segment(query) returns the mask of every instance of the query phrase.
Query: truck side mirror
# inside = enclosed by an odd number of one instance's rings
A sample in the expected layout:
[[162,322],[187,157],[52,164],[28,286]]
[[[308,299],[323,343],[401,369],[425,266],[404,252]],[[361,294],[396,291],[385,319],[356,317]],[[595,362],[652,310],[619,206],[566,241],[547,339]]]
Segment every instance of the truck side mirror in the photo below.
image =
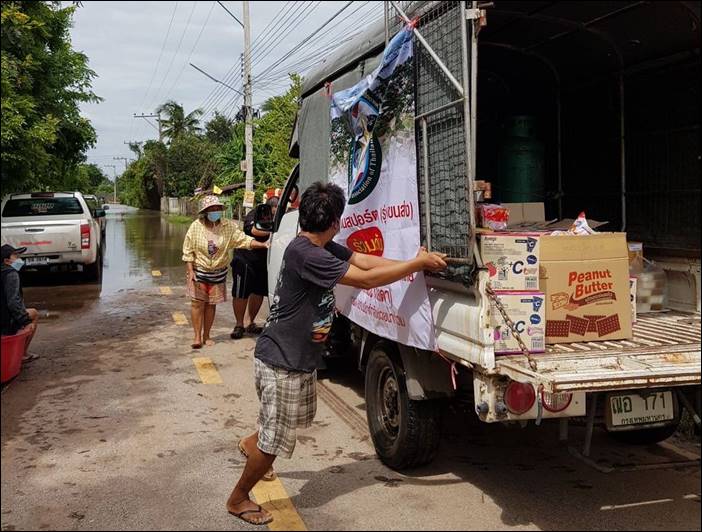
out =
[[254,225],[257,230],[271,232],[273,228],[273,217],[272,210],[270,206],[265,204],[261,204],[255,208],[254,217]]
[[107,216],[106,215],[106,213],[104,209],[95,209],[95,218],[99,218]]

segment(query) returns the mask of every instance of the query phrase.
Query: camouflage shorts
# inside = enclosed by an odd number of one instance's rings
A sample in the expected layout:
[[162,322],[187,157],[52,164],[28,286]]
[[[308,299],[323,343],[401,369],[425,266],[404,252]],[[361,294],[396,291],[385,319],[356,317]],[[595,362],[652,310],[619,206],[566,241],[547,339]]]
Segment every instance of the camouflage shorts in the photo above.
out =
[[316,371],[311,373],[290,371],[280,368],[270,366],[255,357],[254,364],[255,385],[261,405],[258,420],[259,428],[258,447],[262,452],[284,458],[291,458],[296,442],[296,429],[310,427],[315,416],[317,406],[316,383]]

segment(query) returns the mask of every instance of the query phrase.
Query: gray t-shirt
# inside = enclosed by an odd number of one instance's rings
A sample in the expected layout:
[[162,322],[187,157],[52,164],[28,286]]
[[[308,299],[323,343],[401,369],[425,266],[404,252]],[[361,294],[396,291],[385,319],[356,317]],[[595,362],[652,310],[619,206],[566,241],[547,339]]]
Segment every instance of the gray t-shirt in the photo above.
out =
[[255,356],[268,365],[294,371],[310,372],[323,368],[322,347],[331,329],[335,310],[334,286],[348,271],[352,250],[331,241],[324,248],[317,246],[304,236],[299,236],[290,243],[285,251],[268,319],[264,330],[256,343]]

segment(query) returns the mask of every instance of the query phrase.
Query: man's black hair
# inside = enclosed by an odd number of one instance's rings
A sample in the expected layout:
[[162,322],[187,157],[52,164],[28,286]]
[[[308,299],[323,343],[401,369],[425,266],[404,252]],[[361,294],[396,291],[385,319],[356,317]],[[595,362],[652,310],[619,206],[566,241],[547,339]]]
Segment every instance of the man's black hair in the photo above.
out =
[[320,233],[325,231],[331,227],[335,222],[339,221],[344,210],[346,202],[344,192],[339,186],[332,184],[324,184],[320,182],[315,182],[303,193],[299,208],[299,222],[302,230],[313,233]]

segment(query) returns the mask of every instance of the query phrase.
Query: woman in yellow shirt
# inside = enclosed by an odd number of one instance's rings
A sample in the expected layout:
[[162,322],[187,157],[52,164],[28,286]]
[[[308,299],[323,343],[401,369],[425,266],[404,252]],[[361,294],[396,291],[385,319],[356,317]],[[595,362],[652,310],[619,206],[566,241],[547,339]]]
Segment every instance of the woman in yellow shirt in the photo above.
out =
[[186,262],[187,272],[187,292],[191,300],[191,312],[194,334],[193,348],[198,349],[204,345],[213,345],[214,341],[210,339],[210,332],[215,318],[216,304],[226,301],[226,280],[229,263],[229,250],[237,248],[252,249],[266,248],[268,244],[259,242],[243,233],[232,220],[223,218],[224,206],[216,195],[210,195],[203,198],[200,205],[199,216],[190,226],[184,240],[182,261]]

